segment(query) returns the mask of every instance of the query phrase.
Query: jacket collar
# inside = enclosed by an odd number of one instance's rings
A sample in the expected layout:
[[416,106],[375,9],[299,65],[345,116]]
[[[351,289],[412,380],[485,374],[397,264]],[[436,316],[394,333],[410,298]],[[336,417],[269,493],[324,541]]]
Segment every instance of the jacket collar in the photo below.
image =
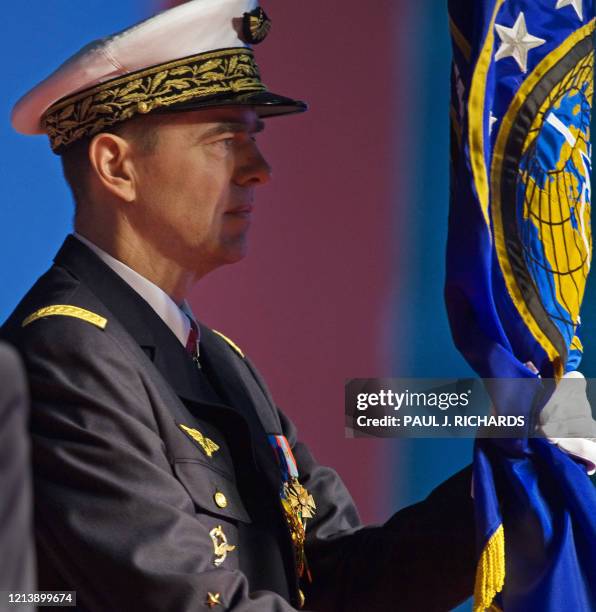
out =
[[186,346],[191,328],[190,320],[195,317],[189,311],[186,303],[179,307],[170,296],[158,286],[122,262],[118,260],[80,234],[74,233],[74,237],[90,249],[108,266],[146,301],[174,333],[182,345]]
[[88,247],[72,236],[68,236],[54,260],[56,265],[64,268],[94,293],[149,356],[157,368],[179,396],[188,400],[200,402],[205,400],[196,372],[196,368],[186,351],[174,334],[146,301],[108,266]]

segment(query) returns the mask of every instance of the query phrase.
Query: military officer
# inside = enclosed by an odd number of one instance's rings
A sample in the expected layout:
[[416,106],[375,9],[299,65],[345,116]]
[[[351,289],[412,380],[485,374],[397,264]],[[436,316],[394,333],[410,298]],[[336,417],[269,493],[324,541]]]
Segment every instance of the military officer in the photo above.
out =
[[256,188],[270,180],[270,170],[255,141],[266,117],[305,111],[305,103],[267,91],[260,78],[251,46],[264,40],[271,22],[253,0],[192,0],[116,35],[87,46],[18,102],[13,113],[13,127],[25,134],[46,133],[61,160],[76,203],[74,234],[67,237],[53,264],[26,295],[1,330],[24,355],[32,393],[32,431],[40,589],[76,591],[79,610],[224,610],[270,612],[303,607],[314,610],[447,610],[472,593],[474,577],[473,522],[469,472],[460,473],[435,490],[426,501],[395,514],[384,526],[362,526],[350,495],[335,472],[318,464],[274,401],[251,361],[233,341],[197,322],[185,298],[190,288],[208,272],[244,257]]

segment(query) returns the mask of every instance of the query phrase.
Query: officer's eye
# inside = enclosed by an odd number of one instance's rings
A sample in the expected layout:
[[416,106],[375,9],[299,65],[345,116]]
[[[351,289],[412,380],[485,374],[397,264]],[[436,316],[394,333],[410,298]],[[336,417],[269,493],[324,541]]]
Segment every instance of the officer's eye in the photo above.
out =
[[212,142],[212,145],[217,149],[221,151],[229,151],[236,147],[239,147],[249,142],[255,142],[255,134],[250,134],[252,133],[242,131],[231,134],[224,134],[218,139]]
[[218,155],[223,155],[233,150],[236,140],[235,136],[228,136],[213,141],[209,145],[212,151]]

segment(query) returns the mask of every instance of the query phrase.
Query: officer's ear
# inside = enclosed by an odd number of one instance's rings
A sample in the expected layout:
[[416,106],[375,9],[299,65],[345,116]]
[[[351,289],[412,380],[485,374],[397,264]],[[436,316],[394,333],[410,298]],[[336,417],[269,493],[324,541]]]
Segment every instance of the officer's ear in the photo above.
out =
[[117,134],[102,132],[93,137],[88,148],[89,161],[95,180],[113,195],[125,202],[131,202],[135,200],[136,194],[136,176],[134,170],[134,162],[132,156],[132,144],[126,139]]

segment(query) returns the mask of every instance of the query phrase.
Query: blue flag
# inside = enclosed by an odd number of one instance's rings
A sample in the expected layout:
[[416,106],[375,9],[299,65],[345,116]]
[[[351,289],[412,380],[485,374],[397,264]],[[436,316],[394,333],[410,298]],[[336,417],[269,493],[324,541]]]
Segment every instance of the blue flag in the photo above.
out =
[[580,311],[591,261],[590,121],[594,79],[593,33],[595,25],[593,0],[448,0],[453,47],[451,123],[451,184],[445,296],[454,343],[481,378],[507,379],[489,389],[496,413],[524,415],[528,434],[525,439],[477,440],[474,452],[474,481],[478,550],[474,610],[536,611],[549,612],[596,610],[596,493],[584,467],[543,438],[532,437],[540,410],[565,372],[576,369],[581,358]]

